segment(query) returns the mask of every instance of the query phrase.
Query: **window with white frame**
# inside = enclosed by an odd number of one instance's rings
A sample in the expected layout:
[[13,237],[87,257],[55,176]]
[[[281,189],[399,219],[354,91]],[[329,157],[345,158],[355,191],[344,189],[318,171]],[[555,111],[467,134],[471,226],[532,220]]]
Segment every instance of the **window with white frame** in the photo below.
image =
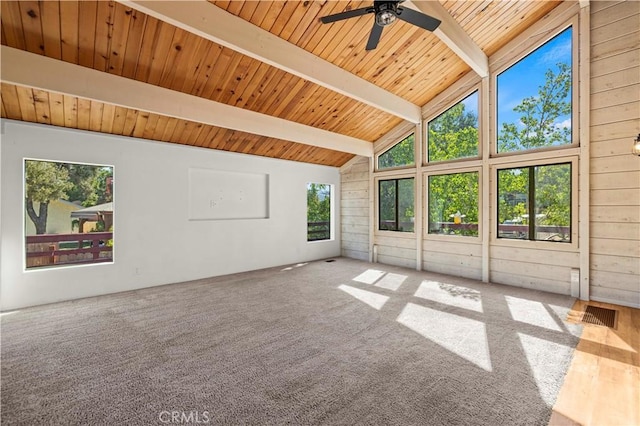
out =
[[318,241],[331,239],[331,206],[332,184],[307,183],[307,241]]
[[400,178],[398,179],[382,179],[378,181],[378,229],[386,231],[414,232],[415,207],[414,198],[415,178]]
[[415,139],[414,134],[410,134],[402,140],[386,151],[378,156],[378,169],[382,170],[383,169],[413,166],[415,163]]
[[427,229],[429,234],[471,236],[478,236],[479,174],[476,170],[466,172],[429,175],[427,179],[428,215],[428,225]]
[[114,189],[113,166],[84,164],[32,159],[24,159],[24,170],[25,265],[26,269],[69,266],[81,264],[104,263],[113,262],[113,251],[114,243],[113,232],[114,216],[113,199]]
[[498,169],[497,173],[498,199],[498,209],[497,234],[498,238],[551,241],[556,242],[571,242],[572,192],[572,163],[551,164]]
[[427,140],[428,162],[435,162],[474,157],[478,157],[479,153],[478,120],[478,91],[475,91],[451,107],[428,123]]
[[572,93],[573,88],[572,57],[572,27],[569,27],[499,74],[496,81],[497,153],[511,153],[543,148],[563,146],[572,144],[572,126],[573,116]]

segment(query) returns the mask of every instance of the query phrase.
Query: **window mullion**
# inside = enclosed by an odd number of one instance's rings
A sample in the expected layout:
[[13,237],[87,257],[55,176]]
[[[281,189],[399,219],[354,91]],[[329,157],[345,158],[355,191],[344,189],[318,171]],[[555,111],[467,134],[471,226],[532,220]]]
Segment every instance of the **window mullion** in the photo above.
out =
[[399,179],[396,179],[395,182],[395,229],[393,230],[398,231],[399,229]]
[[535,183],[535,167],[529,167],[529,181],[528,194],[529,200],[528,204],[529,210],[529,226],[528,230],[529,236],[529,240],[535,240]]

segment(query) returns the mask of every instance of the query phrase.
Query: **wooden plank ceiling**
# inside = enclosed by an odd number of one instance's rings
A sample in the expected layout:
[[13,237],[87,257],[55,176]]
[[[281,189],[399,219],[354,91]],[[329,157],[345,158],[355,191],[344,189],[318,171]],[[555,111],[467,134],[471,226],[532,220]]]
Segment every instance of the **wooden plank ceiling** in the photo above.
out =
[[[3,1],[1,5],[2,44],[71,63],[329,131],[373,142],[400,123],[400,118],[207,40],[117,2],[109,1]],[[318,21],[321,16],[370,5],[372,1],[211,1],[210,7],[219,7],[331,63],[419,106],[423,105],[471,69],[432,34],[401,21],[385,28],[378,49],[368,52],[364,48],[372,23],[372,15],[324,25]],[[339,166],[352,158],[352,154],[230,130],[74,97],[2,82],[2,117],[67,127],[319,164]],[[445,8],[486,54],[490,55],[556,6],[558,1],[458,1],[441,1]]]

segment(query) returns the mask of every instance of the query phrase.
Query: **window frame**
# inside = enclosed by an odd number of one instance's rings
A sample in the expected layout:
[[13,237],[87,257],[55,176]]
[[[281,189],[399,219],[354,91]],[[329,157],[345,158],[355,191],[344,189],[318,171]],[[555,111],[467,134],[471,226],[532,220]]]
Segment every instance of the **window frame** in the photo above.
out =
[[[403,131],[400,137],[395,137],[383,146],[378,148],[379,150],[374,156],[374,172],[380,172],[399,171],[397,170],[403,171],[409,169],[415,169],[419,163],[416,160],[418,154],[417,152],[418,138],[413,124],[410,129]],[[412,135],[414,136],[414,154],[413,152],[414,159],[413,164],[392,167],[382,168],[379,167],[379,157],[390,151],[397,145]]]
[[[529,248],[550,251],[569,251],[574,252],[579,248],[578,239],[579,211],[578,200],[579,193],[578,184],[578,175],[579,159],[577,155],[569,155],[529,160],[525,161],[501,162],[491,165],[491,205],[494,206],[491,216],[490,231],[491,239],[490,237],[491,245],[521,248]],[[539,240],[519,239],[499,238],[497,234],[497,228],[499,219],[498,212],[498,171],[505,169],[543,166],[561,164],[566,164],[571,163],[571,188],[570,213],[571,211],[570,228],[571,242],[559,242]]]
[[[579,147],[580,132],[579,127],[580,118],[579,97],[579,17],[575,15],[545,32],[544,38],[537,40],[525,49],[519,50],[517,54],[498,66],[490,69],[490,112],[491,122],[489,126],[491,130],[489,143],[490,157],[494,158],[507,157],[570,149]],[[507,152],[498,152],[498,103],[497,82],[498,76],[570,27],[572,28],[571,39],[572,44],[571,67],[572,78],[571,97],[571,124],[572,128],[570,144]]]
[[[482,242],[483,228],[482,224],[483,218],[483,210],[482,195],[483,191],[482,178],[482,167],[478,166],[432,170],[423,172],[423,186],[422,191],[424,199],[423,230],[423,239],[428,240],[441,240],[468,243],[476,243],[478,244]],[[474,172],[478,174],[478,235],[474,236],[455,235],[445,234],[435,234],[429,233],[429,177],[447,175],[466,173]]]
[[58,270],[66,270],[72,268],[79,268],[103,266],[113,266],[116,262],[116,214],[116,192],[114,188],[112,196],[113,212],[112,226],[113,230],[112,235],[113,245],[111,249],[111,261],[56,264],[34,267],[27,267],[27,249],[26,245],[27,231],[27,216],[25,203],[26,191],[26,162],[29,161],[83,165],[97,167],[110,167],[112,170],[112,182],[116,181],[116,168],[114,164],[98,164],[90,162],[71,160],[47,159],[32,157],[23,157],[21,167],[22,188],[21,195],[22,202],[18,205],[21,209],[21,217],[22,251],[21,255],[22,259],[22,272],[28,274]]
[[[327,242],[331,241],[335,241],[336,237],[336,223],[335,219],[336,215],[335,196],[335,185],[329,183],[311,182],[307,182],[305,189],[305,200],[307,200],[305,203],[307,216],[306,223],[306,228],[305,226],[307,236],[306,243],[310,244]],[[330,206],[329,231],[329,238],[324,239],[312,240],[308,239],[308,194],[308,186],[312,184],[329,186]]]
[[[430,114],[423,116],[423,127],[422,132],[423,146],[422,148],[423,156],[421,163],[423,167],[427,167],[446,164],[466,162],[477,160],[481,160],[483,151],[482,147],[483,143],[483,119],[482,117],[483,93],[481,81],[474,81],[472,85],[465,85],[458,87],[454,83],[455,90],[445,98],[437,108],[432,109]],[[478,92],[478,154],[477,156],[435,161],[429,161],[429,123],[437,118],[474,93]]]
[[[413,190],[414,198],[413,202],[414,204],[414,213],[416,210],[416,183],[417,181],[415,173],[394,173],[392,174],[387,174],[374,177],[375,197],[375,203],[374,207],[375,211],[374,218],[374,235],[384,235],[396,237],[415,239],[416,233],[416,229],[415,214],[414,217],[414,228],[411,232],[392,230],[383,230],[379,229],[380,219],[380,181],[390,181],[394,180],[397,181],[405,179],[413,179],[414,183],[414,192]],[[396,204],[396,211],[398,207]]]

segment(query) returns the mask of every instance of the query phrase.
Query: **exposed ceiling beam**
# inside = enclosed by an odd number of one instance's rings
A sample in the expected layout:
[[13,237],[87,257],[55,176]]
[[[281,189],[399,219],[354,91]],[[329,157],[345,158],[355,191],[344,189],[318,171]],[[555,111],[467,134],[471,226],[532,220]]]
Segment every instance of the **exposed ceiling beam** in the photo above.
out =
[[463,60],[482,78],[488,77],[489,73],[488,57],[476,43],[471,38],[458,23],[442,5],[439,1],[409,0],[402,4],[441,20],[441,25],[432,33],[439,38],[455,53]]
[[190,1],[162,1],[118,0],[123,4],[187,31],[304,79],[413,123],[420,122],[420,107],[357,76],[348,72],[333,64],[312,54],[303,49],[204,0]]
[[0,81],[102,102],[119,106],[230,129],[369,157],[373,156],[373,144],[367,141],[335,133],[271,116],[209,100],[88,68],[5,46],[1,46],[0,54],[2,58],[0,76]]

